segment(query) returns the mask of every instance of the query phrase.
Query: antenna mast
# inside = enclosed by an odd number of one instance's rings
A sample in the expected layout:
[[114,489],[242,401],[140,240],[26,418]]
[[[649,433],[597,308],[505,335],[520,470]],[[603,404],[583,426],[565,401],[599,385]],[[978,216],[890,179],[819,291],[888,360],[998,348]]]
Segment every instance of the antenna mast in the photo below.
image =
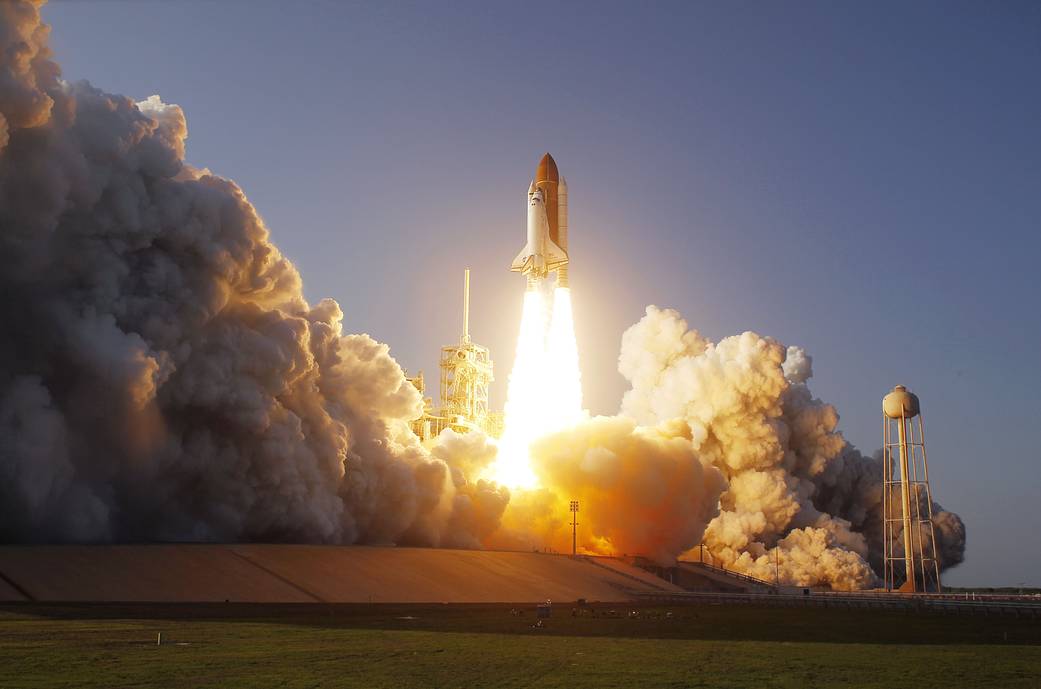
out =
[[470,342],[469,329],[469,305],[470,283],[470,270],[465,268],[464,287],[463,312],[463,329],[462,342],[465,344]]

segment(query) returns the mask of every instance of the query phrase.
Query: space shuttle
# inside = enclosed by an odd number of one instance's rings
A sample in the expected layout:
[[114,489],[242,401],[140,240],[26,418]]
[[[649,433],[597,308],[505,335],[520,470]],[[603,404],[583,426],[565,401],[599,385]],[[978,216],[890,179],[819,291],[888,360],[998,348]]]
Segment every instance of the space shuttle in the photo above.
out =
[[510,270],[527,276],[530,285],[556,271],[558,287],[568,287],[567,216],[567,182],[560,178],[555,161],[547,152],[540,162],[528,191],[527,224],[527,241],[524,247],[512,262]]

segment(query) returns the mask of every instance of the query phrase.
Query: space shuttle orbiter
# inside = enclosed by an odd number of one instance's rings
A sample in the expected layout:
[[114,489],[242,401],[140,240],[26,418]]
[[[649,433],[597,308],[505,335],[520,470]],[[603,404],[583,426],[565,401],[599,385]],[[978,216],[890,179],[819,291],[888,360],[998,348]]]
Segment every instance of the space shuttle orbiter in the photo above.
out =
[[528,191],[527,226],[527,243],[511,264],[511,270],[528,276],[529,281],[546,277],[550,272],[558,271],[558,287],[568,287],[567,267],[569,260],[567,249],[567,183],[560,179],[554,159],[547,152],[540,162]]

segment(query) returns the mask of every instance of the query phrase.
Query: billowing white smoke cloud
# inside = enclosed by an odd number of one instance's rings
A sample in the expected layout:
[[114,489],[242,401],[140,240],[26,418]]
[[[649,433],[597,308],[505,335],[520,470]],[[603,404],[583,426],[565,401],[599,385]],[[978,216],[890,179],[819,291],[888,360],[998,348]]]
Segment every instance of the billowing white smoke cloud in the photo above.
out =
[[422,409],[422,400],[383,345],[364,335],[344,335],[339,306],[329,299],[312,306],[303,299],[299,274],[270,241],[264,224],[236,184],[184,163],[185,119],[180,109],[153,96],[140,104],[82,83],[64,83],[46,45],[48,29],[39,19],[39,2],[0,2],[0,323],[0,541],[189,539],[220,540],[247,539],[475,544],[494,527],[508,496],[491,485],[472,485],[457,470],[460,438],[449,438],[431,457],[406,426]]
[[[701,541],[728,566],[770,579],[777,564],[786,583],[869,586],[881,570],[881,463],[856,452],[836,430],[838,415],[806,387],[813,369],[806,353],[749,332],[710,344],[673,312],[653,308],[623,336],[619,368],[631,383],[619,417],[589,419],[534,443],[533,464],[545,487],[512,495],[496,484],[471,480],[492,462],[496,450],[483,435],[444,433],[428,451],[406,425],[422,412],[422,400],[384,346],[365,335],[343,334],[340,307],[331,300],[307,304],[298,273],[271,242],[262,221],[236,184],[184,163],[186,124],[181,109],[154,96],[139,103],[79,83],[65,84],[49,55],[36,1],[0,1],[0,323],[0,541],[281,540],[420,544],[471,547],[483,544],[568,548],[567,499],[582,501],[580,545],[590,551],[650,555],[665,563]],[[943,565],[957,564],[965,551],[962,520],[935,505]]]
[[[618,368],[633,386],[623,398],[622,414],[645,426],[655,426],[679,420],[689,425],[692,450],[702,461],[721,470],[729,483],[720,500],[720,512],[705,530],[704,541],[709,550],[726,565],[772,581],[777,567],[782,581],[800,585],[829,585],[835,588],[859,588],[874,584],[881,569],[881,461],[864,457],[846,442],[837,429],[838,415],[833,407],[813,398],[806,384],[812,373],[811,358],[801,350],[749,332],[713,344],[690,329],[677,312],[653,307],[624,334]],[[958,516],[934,505],[943,566],[960,563],[964,550],[964,526]]]
[[482,479],[474,481],[472,477],[478,476],[496,457],[496,446],[482,433],[473,430],[464,435],[457,433],[451,429],[444,429],[430,452],[434,457],[445,462],[450,469],[456,492],[453,507],[451,527],[441,545],[452,547],[479,548],[488,537],[498,529],[504,511],[510,499],[510,493],[505,487]]

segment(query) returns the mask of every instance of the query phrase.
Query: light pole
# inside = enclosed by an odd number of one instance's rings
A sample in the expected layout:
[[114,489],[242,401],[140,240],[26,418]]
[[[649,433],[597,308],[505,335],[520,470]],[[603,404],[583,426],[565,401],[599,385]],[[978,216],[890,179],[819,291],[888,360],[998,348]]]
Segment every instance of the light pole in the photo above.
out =
[[577,553],[577,514],[579,510],[579,502],[573,499],[570,503],[570,511],[572,514],[573,540],[572,549],[572,554],[574,557]]

